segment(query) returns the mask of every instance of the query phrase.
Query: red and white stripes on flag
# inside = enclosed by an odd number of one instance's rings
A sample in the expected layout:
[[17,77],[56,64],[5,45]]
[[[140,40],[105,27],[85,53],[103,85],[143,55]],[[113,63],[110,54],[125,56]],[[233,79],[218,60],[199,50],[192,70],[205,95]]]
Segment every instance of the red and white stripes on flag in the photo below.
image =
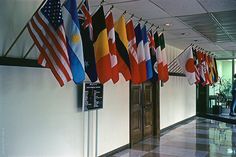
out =
[[28,24],[28,29],[31,36],[37,47],[41,53],[39,59],[39,63],[40,63],[44,66],[48,66],[61,86],[65,85],[64,84],[72,79],[72,75],[69,63],[68,55],[66,45],[66,41],[64,29],[62,24],[56,31],[46,17],[39,11],[32,18]]

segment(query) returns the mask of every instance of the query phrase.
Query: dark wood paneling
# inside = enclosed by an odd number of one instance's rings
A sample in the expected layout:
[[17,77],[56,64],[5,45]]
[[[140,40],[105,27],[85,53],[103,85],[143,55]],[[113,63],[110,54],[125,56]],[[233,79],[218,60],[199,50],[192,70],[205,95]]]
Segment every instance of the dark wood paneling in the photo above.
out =
[[136,143],[144,139],[154,135],[160,135],[160,127],[159,100],[159,82],[154,82],[148,81],[144,83],[139,85],[131,84],[130,87],[130,142],[131,146]]
[[147,82],[143,84],[144,101],[143,102],[143,119],[144,123],[143,121],[144,129],[143,127],[144,138],[145,138],[149,137],[153,135],[153,110],[154,112],[153,107],[153,95],[152,84],[151,82]]
[[160,137],[160,83],[159,81],[155,81],[154,83],[153,81],[153,89],[152,87],[153,93],[153,111],[154,109],[153,116],[153,120],[154,126],[153,124],[154,129],[153,131],[153,135],[156,136]]
[[138,142],[138,141],[142,140],[142,134],[143,130],[142,125],[143,121],[142,120],[142,108],[141,99],[142,85],[131,85],[131,101],[130,99],[131,106],[130,111],[131,116],[130,114],[131,121],[130,119],[131,139],[131,145]]

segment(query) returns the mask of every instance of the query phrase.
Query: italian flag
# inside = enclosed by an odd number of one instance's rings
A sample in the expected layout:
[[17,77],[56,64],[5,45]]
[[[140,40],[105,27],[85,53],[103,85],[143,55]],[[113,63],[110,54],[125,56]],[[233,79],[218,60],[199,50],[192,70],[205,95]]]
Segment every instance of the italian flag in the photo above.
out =
[[159,72],[159,79],[163,81],[163,82],[167,82],[169,78],[168,69],[167,59],[165,50],[165,46],[164,35],[162,32],[159,36],[161,50],[160,59],[158,63],[158,68],[160,68],[158,74]]

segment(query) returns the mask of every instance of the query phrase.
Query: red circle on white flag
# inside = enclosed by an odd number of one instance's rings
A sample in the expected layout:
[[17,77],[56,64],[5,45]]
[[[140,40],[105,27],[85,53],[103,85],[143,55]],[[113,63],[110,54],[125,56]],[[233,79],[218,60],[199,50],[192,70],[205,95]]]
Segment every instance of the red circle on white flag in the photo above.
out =
[[186,71],[190,73],[193,73],[195,71],[194,66],[194,59],[193,58],[189,58],[186,63],[185,66]]

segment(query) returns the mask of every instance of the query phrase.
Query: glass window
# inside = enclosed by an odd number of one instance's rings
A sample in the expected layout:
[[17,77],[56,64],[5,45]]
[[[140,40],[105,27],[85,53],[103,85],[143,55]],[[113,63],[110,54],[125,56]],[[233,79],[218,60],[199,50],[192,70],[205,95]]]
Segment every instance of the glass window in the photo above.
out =
[[218,76],[219,74],[220,79],[215,85],[211,86],[210,85],[209,91],[209,95],[217,95],[219,93],[223,92],[226,96],[230,97],[231,95],[230,90],[231,92],[232,78],[232,61],[231,59],[229,60],[217,60]]
[[[229,108],[229,104],[231,104],[227,102],[231,101],[231,97],[232,97],[231,93],[232,85],[232,79],[233,73],[232,75],[233,67],[233,60],[231,59],[227,59],[229,60],[217,60],[217,62],[218,74],[220,78],[218,82],[215,84],[211,86],[209,86],[209,97],[208,112],[210,113],[214,113],[214,109],[213,108],[217,106],[221,106],[222,109],[227,108]],[[236,61],[235,59],[234,63]]]

